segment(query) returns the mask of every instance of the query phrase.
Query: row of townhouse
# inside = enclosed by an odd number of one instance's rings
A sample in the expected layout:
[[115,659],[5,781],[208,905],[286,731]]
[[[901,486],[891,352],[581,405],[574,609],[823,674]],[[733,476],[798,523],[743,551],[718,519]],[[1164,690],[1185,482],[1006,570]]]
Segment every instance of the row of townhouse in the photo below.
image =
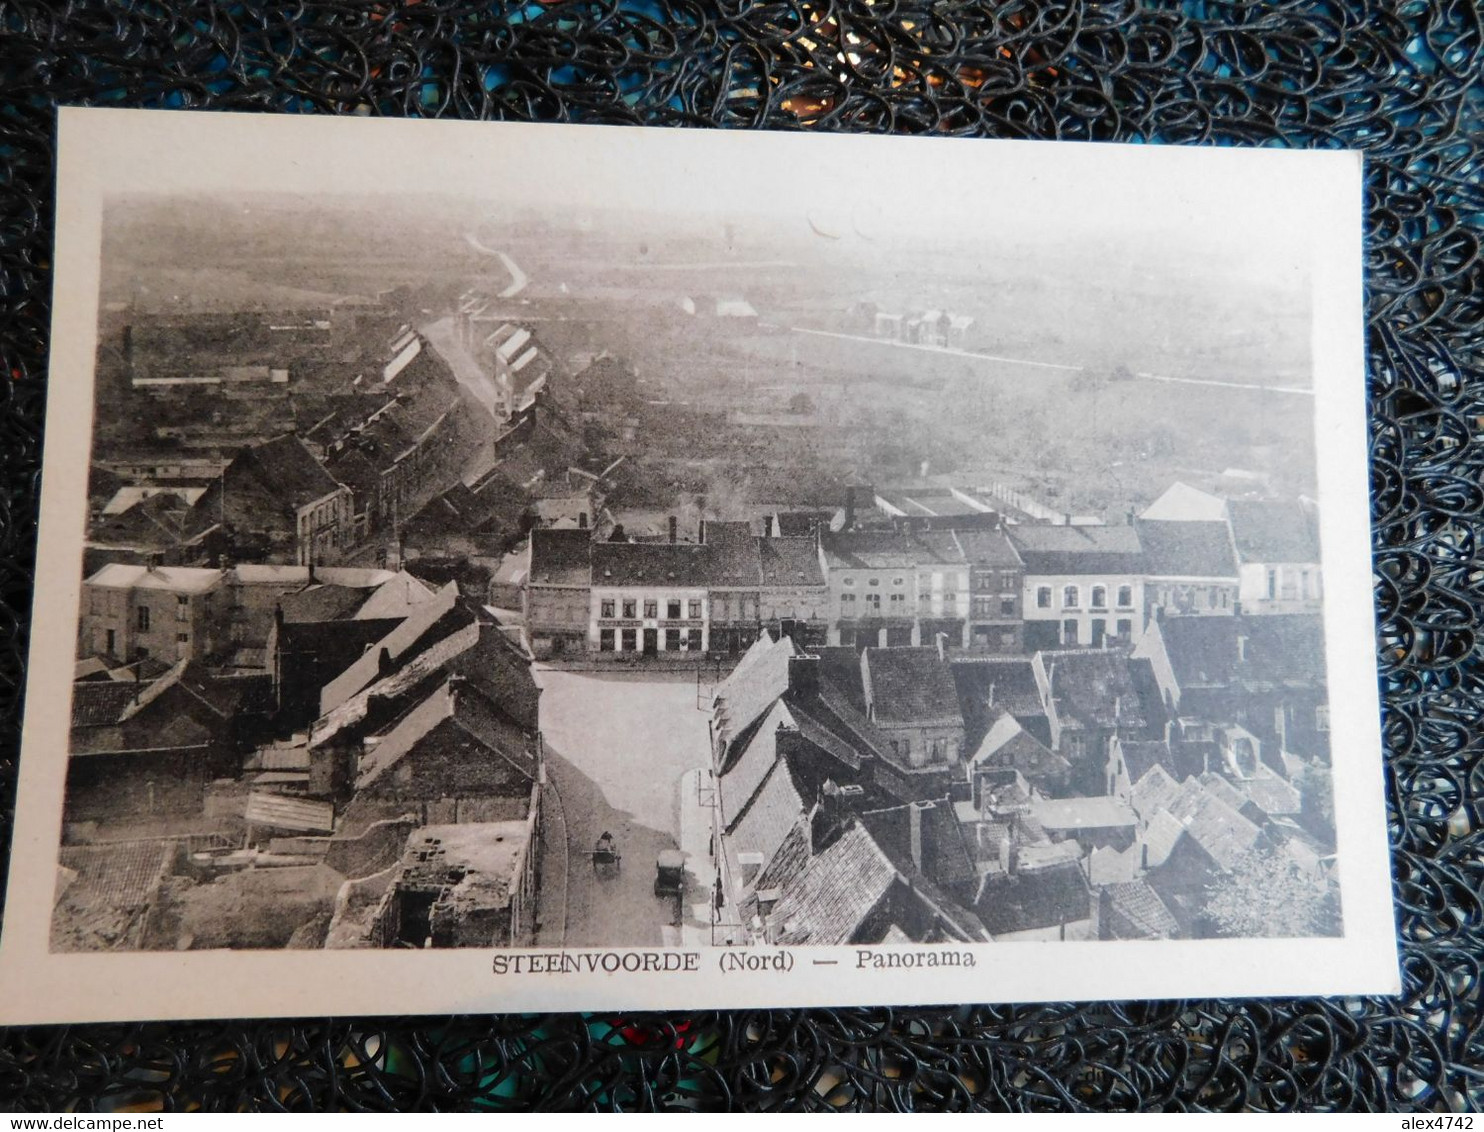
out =
[[932,522],[899,516],[892,528],[831,531],[817,523],[811,536],[755,536],[747,523],[703,523],[695,542],[633,543],[594,542],[589,531],[536,531],[530,544],[525,597],[526,626],[537,655],[577,651],[620,654],[739,653],[766,627],[812,643],[864,648],[936,645],[972,653],[1017,655],[1044,649],[1134,647],[1151,623],[1166,616],[1261,614],[1317,611],[1320,591],[1319,553],[1312,520],[1297,504],[1233,504],[1221,519],[1139,519],[1127,526],[992,523],[977,515]]

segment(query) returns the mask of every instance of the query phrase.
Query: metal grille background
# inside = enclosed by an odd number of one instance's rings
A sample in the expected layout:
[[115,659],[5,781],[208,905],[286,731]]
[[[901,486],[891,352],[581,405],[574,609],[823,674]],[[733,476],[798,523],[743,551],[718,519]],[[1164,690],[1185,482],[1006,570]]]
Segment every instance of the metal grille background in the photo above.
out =
[[1222,1002],[908,1010],[839,1010],[602,1019],[575,1016],[41,1027],[0,1031],[0,1108],[17,1107],[714,1108],[1061,1109],[1466,1109],[1484,1102],[1480,1008],[1484,673],[1475,644],[1484,612],[1484,555],[1480,549],[1484,328],[1482,11],[1470,0],[1254,3],[1008,2],[995,4],[770,2],[365,3],[361,0],[254,3],[0,0],[0,673],[0,844],[8,847],[36,516],[50,283],[54,110],[56,103],[942,134],[1199,144],[1361,148],[1368,155],[1368,328],[1376,594],[1399,928],[1405,949],[1405,996],[1396,1000]]

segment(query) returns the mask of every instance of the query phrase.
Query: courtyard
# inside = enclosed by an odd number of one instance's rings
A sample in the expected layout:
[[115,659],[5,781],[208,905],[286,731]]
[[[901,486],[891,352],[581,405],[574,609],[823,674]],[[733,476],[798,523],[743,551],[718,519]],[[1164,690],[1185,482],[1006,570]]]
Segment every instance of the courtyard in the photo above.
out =
[[[654,895],[655,861],[659,852],[678,846],[678,783],[686,771],[710,765],[707,699],[698,693],[695,672],[585,672],[556,670],[538,665],[534,674],[541,687],[540,716],[549,785],[544,823],[539,944],[577,947],[662,945],[665,927],[675,922],[675,902]],[[595,867],[590,853],[603,832],[611,833],[623,858],[618,868]]]

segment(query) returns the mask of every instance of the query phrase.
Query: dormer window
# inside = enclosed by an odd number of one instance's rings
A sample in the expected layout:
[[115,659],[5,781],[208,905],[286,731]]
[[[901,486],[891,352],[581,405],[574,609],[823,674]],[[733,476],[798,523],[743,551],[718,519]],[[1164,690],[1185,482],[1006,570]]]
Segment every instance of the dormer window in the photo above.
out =
[[1080,594],[1079,587],[1074,585],[1070,585],[1063,588],[1063,608],[1070,609],[1075,609],[1080,607]]

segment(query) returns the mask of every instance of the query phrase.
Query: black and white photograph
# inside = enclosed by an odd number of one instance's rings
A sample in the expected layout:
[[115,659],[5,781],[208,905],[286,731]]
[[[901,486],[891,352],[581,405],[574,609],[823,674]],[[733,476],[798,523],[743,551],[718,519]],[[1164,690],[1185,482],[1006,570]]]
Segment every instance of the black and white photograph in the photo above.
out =
[[[1339,154],[1137,154],[1096,146],[712,134],[612,128],[245,121],[230,115],[72,113],[63,136],[94,212],[82,223],[91,271],[57,301],[74,334],[52,380],[43,523],[49,662],[33,665],[22,786],[37,798],[11,873],[6,948],[101,964],[158,953],[230,966],[267,951],[307,984],[375,952],[409,965],[478,950],[501,972],[603,972],[708,972],[720,998],[783,1006],[871,977],[875,999],[911,1002],[918,974],[974,997],[992,968],[1010,997],[1096,986],[1057,981],[1061,965],[1142,967],[1109,991],[1158,994],[1167,951],[1171,988],[1384,989],[1389,923],[1366,531],[1359,281],[1358,167]],[[505,1003],[486,958],[447,999]],[[1364,951],[1363,975],[1303,959],[1307,945]],[[212,1003],[253,1012],[251,977],[227,976]],[[664,998],[610,985],[579,1005]],[[367,1009],[394,1001],[355,977]]]

